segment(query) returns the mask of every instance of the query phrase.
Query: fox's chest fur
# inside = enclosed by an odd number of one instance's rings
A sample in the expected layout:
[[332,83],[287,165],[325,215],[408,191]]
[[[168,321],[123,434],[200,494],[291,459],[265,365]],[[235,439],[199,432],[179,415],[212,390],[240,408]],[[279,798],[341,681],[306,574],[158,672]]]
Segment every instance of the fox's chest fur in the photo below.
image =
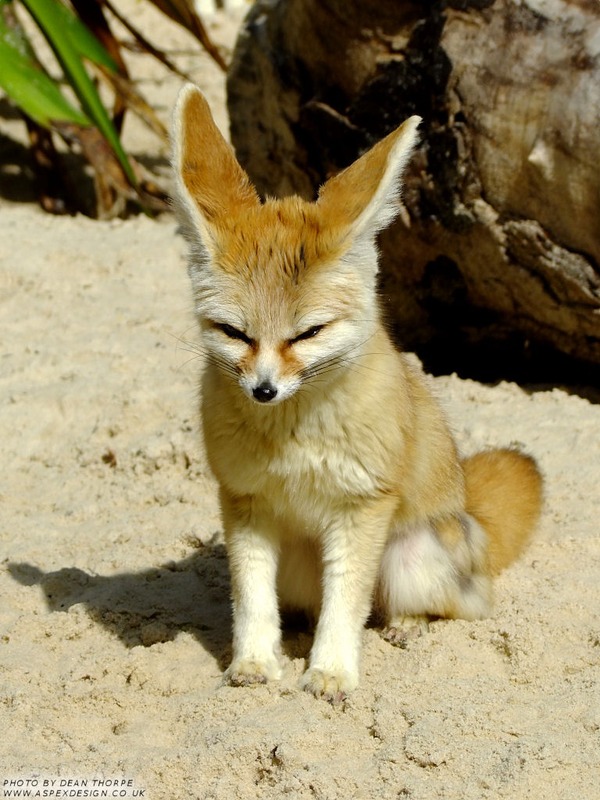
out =
[[[350,380],[332,388],[326,396],[305,394],[275,408],[257,408],[240,395],[239,390],[217,373],[206,375],[204,383],[204,429],[209,462],[219,481],[235,496],[253,496],[271,506],[274,513],[289,516],[291,512],[303,526],[314,524],[315,518],[322,521],[340,506],[389,491],[399,455],[406,446],[405,433],[397,420],[389,421],[384,427],[381,411],[369,398],[358,398],[352,393],[360,390],[360,385],[352,387]],[[358,404],[360,413],[353,413]]]
[[[338,378],[330,382],[326,391],[304,391],[279,406],[262,407],[249,401],[230,378],[209,364],[203,379],[203,425],[209,463],[220,484],[232,497],[249,498],[289,528],[317,537],[351,508],[385,497],[394,498],[396,523],[408,522],[422,513],[423,506],[437,507],[442,513],[461,499],[463,487],[454,446],[439,407],[402,355],[396,351],[382,327],[372,336],[370,352],[350,370],[340,370]],[[428,447],[415,446],[420,438],[427,437]]]

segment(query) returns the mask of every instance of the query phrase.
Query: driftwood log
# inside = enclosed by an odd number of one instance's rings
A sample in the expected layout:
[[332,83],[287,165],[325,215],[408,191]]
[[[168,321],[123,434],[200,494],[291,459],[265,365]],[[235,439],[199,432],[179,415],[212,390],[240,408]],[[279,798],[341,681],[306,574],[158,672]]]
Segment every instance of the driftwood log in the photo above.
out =
[[422,143],[408,168],[401,217],[381,238],[383,294],[389,299],[388,314],[404,346],[417,348],[433,367],[461,369],[473,354],[483,355],[493,374],[493,360],[531,353],[530,367],[541,358],[576,360],[591,369],[600,363],[600,3],[596,0],[457,0],[425,3],[405,0],[258,0],[250,11],[238,41],[227,86],[232,140],[243,165],[262,194],[315,196],[318,186],[411,114],[422,115]]

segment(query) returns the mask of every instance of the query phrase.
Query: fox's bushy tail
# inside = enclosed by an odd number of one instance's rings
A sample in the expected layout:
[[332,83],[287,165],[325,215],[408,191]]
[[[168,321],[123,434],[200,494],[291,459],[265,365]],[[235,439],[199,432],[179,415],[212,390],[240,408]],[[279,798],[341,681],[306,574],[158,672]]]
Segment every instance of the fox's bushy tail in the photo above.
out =
[[479,453],[463,461],[466,483],[467,500],[466,509],[484,528],[489,538],[489,560],[488,567],[491,573],[498,573],[520,555],[531,537],[540,516],[543,498],[541,474],[534,459],[513,449],[496,449]]

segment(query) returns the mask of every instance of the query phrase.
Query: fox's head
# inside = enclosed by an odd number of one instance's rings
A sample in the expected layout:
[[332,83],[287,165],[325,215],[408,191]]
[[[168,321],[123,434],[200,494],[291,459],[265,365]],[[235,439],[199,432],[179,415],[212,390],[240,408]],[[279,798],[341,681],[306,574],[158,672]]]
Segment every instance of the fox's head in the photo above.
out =
[[240,385],[247,396],[260,403],[276,404],[295,394],[300,387],[317,379],[333,379],[343,364],[350,364],[364,351],[379,321],[376,294],[377,257],[376,236],[398,214],[399,178],[416,140],[419,117],[412,117],[348,168],[325,183],[314,203],[296,197],[262,202],[214,122],[204,96],[190,84],[181,91],[174,114],[174,164],[179,205],[191,247],[190,272],[195,298],[195,308],[203,333],[203,343],[209,362]]

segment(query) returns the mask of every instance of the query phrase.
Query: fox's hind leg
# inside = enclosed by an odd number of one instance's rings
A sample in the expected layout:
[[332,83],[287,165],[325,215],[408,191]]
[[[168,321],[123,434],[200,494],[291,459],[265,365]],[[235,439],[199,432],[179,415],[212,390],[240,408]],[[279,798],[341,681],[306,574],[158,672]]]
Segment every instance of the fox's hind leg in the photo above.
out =
[[385,621],[384,638],[399,646],[406,646],[407,642],[426,630],[429,619],[439,617],[476,619],[488,616],[491,606],[491,581],[487,573],[487,537],[480,525],[469,515],[459,514],[432,521],[425,521],[400,527],[392,534],[386,546],[380,569],[377,596],[378,611]]

